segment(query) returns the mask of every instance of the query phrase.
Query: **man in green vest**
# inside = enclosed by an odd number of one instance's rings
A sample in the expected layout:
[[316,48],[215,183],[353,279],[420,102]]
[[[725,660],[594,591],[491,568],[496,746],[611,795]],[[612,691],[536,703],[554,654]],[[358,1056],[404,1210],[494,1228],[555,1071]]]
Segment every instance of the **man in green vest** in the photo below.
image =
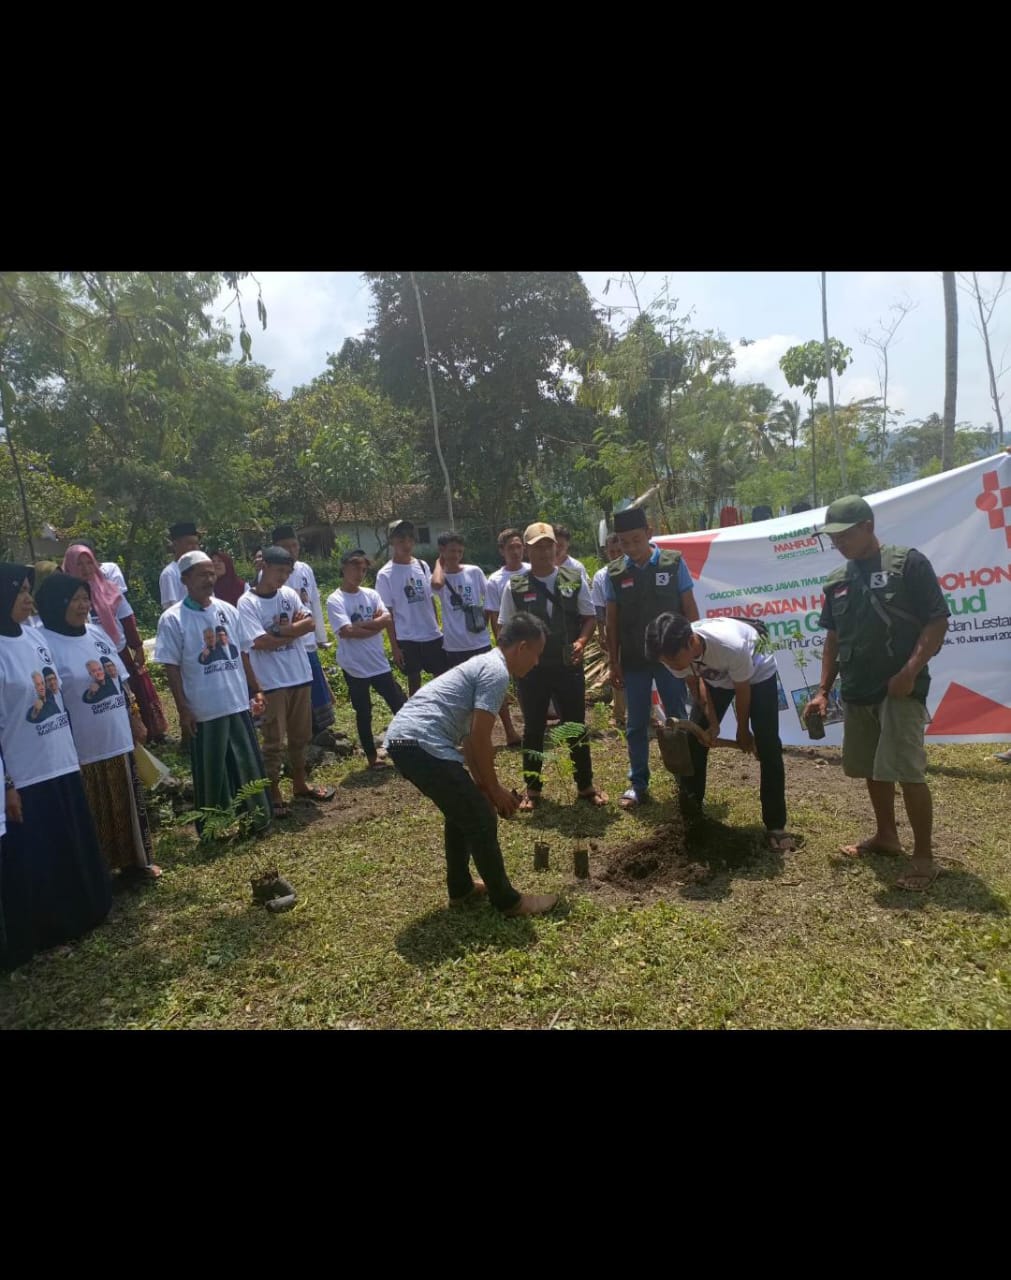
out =
[[898,782],[915,840],[910,870],[898,880],[899,887],[916,891],[928,890],[939,872],[932,855],[932,801],[925,774],[924,732],[927,719],[925,702],[930,680],[927,663],[942,646],[950,613],[929,560],[915,549],[881,544],[875,535],[873,510],[864,499],[853,494],[836,500],[828,507],[825,525],[817,532],[826,534],[848,563],[826,579],[820,625],[826,632],[820,686],[804,713],[826,715],[829,690],[840,673],[844,720],[843,767],[847,776],[865,779],[876,820],[874,835],[841,851],[852,858],[871,852],[902,854],[895,816],[895,786]]
[[[498,624],[503,627],[516,614],[527,612],[542,620],[549,635],[539,663],[516,683],[524,721],[524,774],[527,780],[526,795],[519,807],[521,813],[535,809],[542,791],[541,762],[550,701],[555,700],[562,722],[585,725],[585,677],[582,663],[583,651],[597,622],[584,577],[579,568],[555,567],[556,538],[551,524],[538,522],[528,526],[524,534],[525,551],[530,570],[514,574],[502,588]],[[585,731],[568,744],[579,798],[597,807],[607,803],[607,797],[594,786],[590,748]]]
[[684,717],[686,710],[686,685],[661,662],[648,660],[645,650],[646,627],[663,613],[681,614],[691,621],[698,621],[699,615],[693,592],[694,583],[679,551],[655,549],[650,542],[652,531],[642,508],[631,508],[615,513],[614,524],[624,554],[609,564],[605,586],[607,640],[612,688],[625,690],[627,744],[630,764],[629,787],[618,802],[621,809],[630,810],[649,800],[649,731],[654,681],[667,716]]

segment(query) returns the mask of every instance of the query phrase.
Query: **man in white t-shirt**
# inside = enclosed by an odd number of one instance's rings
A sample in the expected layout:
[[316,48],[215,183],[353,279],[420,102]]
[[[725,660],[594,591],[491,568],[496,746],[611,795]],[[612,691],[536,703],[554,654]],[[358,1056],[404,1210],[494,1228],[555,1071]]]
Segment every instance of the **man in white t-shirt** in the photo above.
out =
[[287,817],[289,811],[279,787],[282,764],[286,753],[294,797],[315,800],[331,800],[335,794],[333,787],[309,787],[306,776],[306,749],[312,737],[311,693],[312,675],[307,654],[299,639],[314,629],[314,620],[293,588],[286,585],[294,562],[289,552],[276,545],[263,550],[263,568],[257,583],[240,598],[238,612],[252,630],[261,632],[251,646],[250,662],[266,701],[261,727],[263,754],[275,817]]
[[313,616],[315,629],[305,635],[302,642],[309,660],[313,680],[311,692],[313,735],[320,733],[334,723],[334,709],[333,696],[317,652],[317,648],[328,648],[324,613],[319,589],[312,567],[299,559],[300,543],[294,526],[289,524],[275,527],[271,541],[291,553],[293,566],[287,585],[295,590],[305,607]]
[[424,561],[414,558],[415,525],[409,520],[395,520],[387,527],[392,558],[381,567],[376,577],[376,589],[385,607],[393,615],[393,629],[390,633],[394,662],[407,674],[409,694],[413,694],[420,688],[423,671],[436,676],[448,669],[441,630],[437,619],[431,585],[431,571]]
[[[267,776],[249,709],[260,715],[265,702],[249,660],[249,651],[262,630],[242,618],[235,607],[212,596],[216,573],[211,557],[198,550],[186,553],[179,562],[180,575],[187,592],[185,599],[165,609],[158,623],[154,660],[162,664],[177,708],[181,728],[188,734],[194,789],[194,808],[231,809],[240,788]],[[262,829],[270,819],[271,809],[267,794],[260,792],[245,801],[256,829]]]
[[[745,753],[757,752],[760,768],[760,801],[769,847],[773,852],[790,852],[797,846],[786,830],[785,772],[779,730],[780,707],[777,669],[774,654],[762,651],[763,632],[741,619],[722,617],[690,622],[683,614],[663,613],[647,625],[644,649],[650,662],[663,662],[677,677],[686,680],[693,700],[692,720],[706,730],[710,746],[716,743],[721,719],[733,700],[738,724],[737,744]],[[679,778],[681,793],[701,810],[706,788],[708,749],[691,733],[688,738],[695,776]]]
[[497,640],[499,621],[498,617],[503,588],[513,574],[528,572],[530,567],[524,558],[523,532],[515,528],[506,528],[498,535],[497,542],[499,552],[504,562],[503,566],[487,576],[486,617],[493,633]]
[[[448,667],[455,667],[475,656],[489,652],[491,648],[486,612],[488,587],[484,572],[477,566],[463,563],[465,543],[462,533],[448,532],[440,535],[438,539],[440,554],[432,573],[431,588],[440,597],[444,635],[443,643]],[[504,701],[500,714],[508,747],[518,747],[523,741],[512,724],[510,711]]]
[[370,768],[382,768],[372,731],[371,689],[375,689],[395,714],[407,700],[402,689],[393,676],[383,641],[383,633],[391,629],[392,619],[376,591],[361,585],[371,564],[364,550],[357,548],[343,554],[341,586],[327,599],[327,613],[337,644],[337,660],[344,674],[356,719],[359,738]]
[[[488,576],[485,605],[488,624],[497,642],[499,631],[499,612],[503,589],[513,574],[528,572],[530,567],[524,558],[523,532],[515,528],[507,528],[498,534],[497,543],[504,565]],[[506,746],[513,749],[522,745],[522,739],[511,718],[511,707],[516,699],[511,691],[507,695],[500,714],[506,737]]]
[[[597,619],[601,646],[607,653],[607,642],[606,619],[607,607],[606,584],[608,572],[608,565],[622,555],[620,536],[614,531],[608,533],[605,547],[601,549],[602,567],[595,573],[591,583],[591,601],[594,607]],[[626,715],[625,690],[613,687],[613,714],[616,727],[625,728]]]
[[569,550],[571,543],[571,531],[565,526],[557,523],[553,528],[556,542],[555,557],[555,563],[558,568],[577,569],[581,574],[588,591],[590,587],[589,578],[583,563],[569,554]]
[[179,565],[181,557],[199,547],[199,541],[196,524],[191,521],[180,521],[170,527],[169,535],[172,551],[172,560],[161,572],[159,580],[160,599],[162,607],[166,608],[185,599],[188,594],[182,580]]

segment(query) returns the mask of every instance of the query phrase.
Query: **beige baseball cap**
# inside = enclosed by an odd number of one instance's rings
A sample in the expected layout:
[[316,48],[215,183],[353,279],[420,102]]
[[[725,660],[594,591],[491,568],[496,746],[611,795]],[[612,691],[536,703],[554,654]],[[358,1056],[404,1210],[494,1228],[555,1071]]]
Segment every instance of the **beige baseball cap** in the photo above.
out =
[[531,545],[537,542],[545,540],[556,541],[553,525],[542,522],[536,522],[529,525],[524,532],[524,541],[526,545]]

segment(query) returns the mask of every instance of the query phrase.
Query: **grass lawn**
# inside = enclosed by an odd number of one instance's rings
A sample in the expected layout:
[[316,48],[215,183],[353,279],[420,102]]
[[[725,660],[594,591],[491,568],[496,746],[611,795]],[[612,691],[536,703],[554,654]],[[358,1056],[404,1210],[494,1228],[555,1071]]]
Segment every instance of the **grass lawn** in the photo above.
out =
[[[441,819],[432,805],[392,772],[368,774],[361,755],[313,778],[339,786],[337,800],[329,806],[301,805],[265,839],[200,847],[191,828],[162,828],[156,857],[166,874],[151,888],[118,893],[109,922],[63,954],[48,954],[0,980],[0,1028],[1006,1028],[1011,1026],[1011,861],[1007,828],[1011,799],[1011,768],[991,760],[993,745],[929,748],[935,810],[935,845],[945,870],[926,896],[894,889],[902,860],[882,855],[851,863],[836,847],[870,833],[870,809],[861,785],[842,778],[837,750],[793,749],[786,759],[791,828],[807,840],[795,854],[772,855],[760,841],[756,762],[729,751],[713,752],[709,814],[736,831],[712,827],[704,849],[643,880],[601,878],[625,846],[679,821],[673,779],[659,767],[653,745],[655,804],[634,815],[573,805],[574,789],[555,765],[549,769],[545,805],[534,815],[499,824],[509,874],[519,889],[565,892],[566,909],[538,920],[504,920],[487,906],[451,911],[446,907]],[[251,902],[250,877],[274,863],[299,892],[296,909],[275,917]],[[610,734],[593,742],[596,778],[614,800],[623,790],[626,761],[622,739]],[[571,850],[575,835],[595,839],[590,882],[573,878]],[[521,758],[513,751],[497,757],[506,786],[521,786]],[[551,842],[551,870],[532,871],[534,838]],[[339,726],[354,736],[351,711],[338,708]],[[377,707],[377,729],[389,718]]]

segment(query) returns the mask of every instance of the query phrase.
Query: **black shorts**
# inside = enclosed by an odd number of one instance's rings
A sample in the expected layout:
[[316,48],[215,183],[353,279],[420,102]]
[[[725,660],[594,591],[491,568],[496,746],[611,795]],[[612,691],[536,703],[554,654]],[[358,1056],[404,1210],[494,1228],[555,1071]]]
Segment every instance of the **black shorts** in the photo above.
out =
[[398,640],[404,659],[404,670],[407,675],[420,675],[423,671],[433,676],[438,676],[448,669],[447,658],[441,637],[423,642],[407,640]]
[[446,669],[450,669],[460,665],[473,657],[486,654],[491,652],[492,645],[487,645],[480,648],[463,651],[445,651]]

